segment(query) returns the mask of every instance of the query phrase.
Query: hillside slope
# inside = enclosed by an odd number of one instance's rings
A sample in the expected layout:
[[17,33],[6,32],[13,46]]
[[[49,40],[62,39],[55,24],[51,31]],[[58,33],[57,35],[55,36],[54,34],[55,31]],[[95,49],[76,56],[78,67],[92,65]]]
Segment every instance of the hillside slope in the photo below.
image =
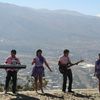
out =
[[51,45],[53,46],[55,45],[63,47],[65,43],[68,47],[72,46],[76,47],[80,45],[81,46],[82,44],[82,47],[87,48],[87,44],[88,45],[90,49],[96,46],[93,44],[97,44],[98,45],[100,34],[100,27],[99,29],[100,23],[100,19],[99,17],[84,15],[74,11],[60,10],[48,10],[38,9],[34,9],[23,7],[18,6],[9,4],[6,4],[0,3],[0,42],[3,49],[5,45],[7,49],[10,46],[14,46],[18,48],[20,45],[20,49],[22,45],[23,46],[30,47],[38,45],[46,46],[50,47]]

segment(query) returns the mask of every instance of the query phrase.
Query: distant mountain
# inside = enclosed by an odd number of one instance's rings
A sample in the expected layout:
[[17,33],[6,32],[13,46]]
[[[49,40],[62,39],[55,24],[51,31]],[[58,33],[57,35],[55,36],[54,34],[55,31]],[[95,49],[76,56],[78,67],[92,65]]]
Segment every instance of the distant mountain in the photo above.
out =
[[[51,75],[48,71],[46,71],[48,79],[52,79],[51,83],[54,84],[51,86],[55,86],[58,83],[63,84],[59,82],[61,82],[62,78],[58,71],[58,66],[57,64],[58,58],[65,48],[68,48],[71,52],[71,58],[73,62],[77,61],[81,59],[83,59],[88,63],[94,63],[97,55],[100,51],[100,17],[85,15],[75,11],[61,10],[55,10],[39,9],[35,9],[8,4],[2,3],[0,3],[0,58],[0,64],[2,61],[3,63],[5,58],[8,54],[9,50],[13,49],[13,48],[17,49],[17,50],[21,57],[23,62],[27,65],[28,65],[27,70],[24,71],[23,74],[29,74],[31,70],[30,63],[34,54],[35,56],[35,53],[36,49],[41,48],[46,56],[49,60],[52,67],[55,72]],[[93,70],[95,69],[87,68],[85,69],[80,67],[73,68],[75,80],[74,83],[74,88],[81,88],[96,87],[96,83],[93,77]],[[4,76],[4,73],[0,72],[3,74],[0,76]],[[4,81],[4,77],[2,77],[3,79]]]
[[[55,10],[39,9],[35,9],[8,4],[2,3],[0,3],[0,43],[2,48],[7,49],[12,47],[19,48],[27,48],[31,49],[36,48],[52,48],[59,49],[68,48],[72,50],[73,51],[80,52],[80,54],[84,52],[94,53],[99,52],[100,34],[100,18],[98,17],[86,15],[80,13],[75,11],[61,10]],[[87,53],[83,55],[88,55]]]

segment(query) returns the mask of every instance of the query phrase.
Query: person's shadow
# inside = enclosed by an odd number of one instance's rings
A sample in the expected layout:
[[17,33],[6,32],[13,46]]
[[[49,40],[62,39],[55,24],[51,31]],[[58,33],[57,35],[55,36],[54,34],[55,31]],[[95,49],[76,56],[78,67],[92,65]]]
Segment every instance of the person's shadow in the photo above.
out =
[[77,93],[72,94],[77,97],[83,98],[86,99],[84,98],[94,100],[94,98],[90,95],[81,94]]
[[53,99],[54,98],[60,99],[64,100],[64,96],[58,96],[53,94],[47,93],[42,93],[44,94],[40,93],[37,93],[40,95],[49,97]]
[[23,94],[16,94],[16,98],[15,98],[9,100],[40,100],[40,99],[33,97],[28,96]]

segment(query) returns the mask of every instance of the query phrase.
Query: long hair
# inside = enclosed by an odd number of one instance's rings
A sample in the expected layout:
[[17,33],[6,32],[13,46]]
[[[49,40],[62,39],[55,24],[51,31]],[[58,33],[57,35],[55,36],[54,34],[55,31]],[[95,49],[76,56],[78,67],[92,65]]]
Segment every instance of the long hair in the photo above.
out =
[[40,49],[39,48],[36,52],[36,56],[38,56],[38,53],[41,52],[42,54],[42,50]]
[[39,48],[36,52],[36,56],[39,58],[40,62],[44,63],[42,62],[44,62],[44,57],[42,56],[38,56],[38,53],[41,52],[42,54],[42,50],[40,49]]

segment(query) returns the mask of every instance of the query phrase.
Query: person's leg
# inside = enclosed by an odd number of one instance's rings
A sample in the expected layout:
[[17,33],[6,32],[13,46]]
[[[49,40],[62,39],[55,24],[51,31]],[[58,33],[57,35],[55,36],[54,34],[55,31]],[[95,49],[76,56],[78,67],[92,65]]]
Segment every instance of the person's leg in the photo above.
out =
[[99,80],[99,94],[100,92],[100,78]]
[[39,78],[40,88],[42,92],[43,94],[44,92],[42,86],[43,86],[42,77],[43,76],[39,76]]
[[13,83],[12,88],[12,92],[15,93],[16,93],[17,80],[17,72],[15,71],[13,72],[12,73],[12,81]]
[[100,94],[100,75],[98,73],[96,76],[98,80],[98,88]]
[[63,82],[62,91],[65,92],[66,92],[66,88],[67,80],[67,73],[63,73]]
[[97,75],[97,76],[99,83],[98,82],[99,88],[99,94],[100,92],[100,75]]
[[5,87],[4,90],[5,88],[5,93],[7,93],[9,84],[9,82],[11,78],[11,72],[9,71],[8,70],[5,83]]
[[37,93],[37,85],[38,77],[34,77],[35,79],[35,87]]
[[70,68],[67,72],[68,77],[69,81],[68,92],[72,92],[72,83],[73,81],[72,72]]

